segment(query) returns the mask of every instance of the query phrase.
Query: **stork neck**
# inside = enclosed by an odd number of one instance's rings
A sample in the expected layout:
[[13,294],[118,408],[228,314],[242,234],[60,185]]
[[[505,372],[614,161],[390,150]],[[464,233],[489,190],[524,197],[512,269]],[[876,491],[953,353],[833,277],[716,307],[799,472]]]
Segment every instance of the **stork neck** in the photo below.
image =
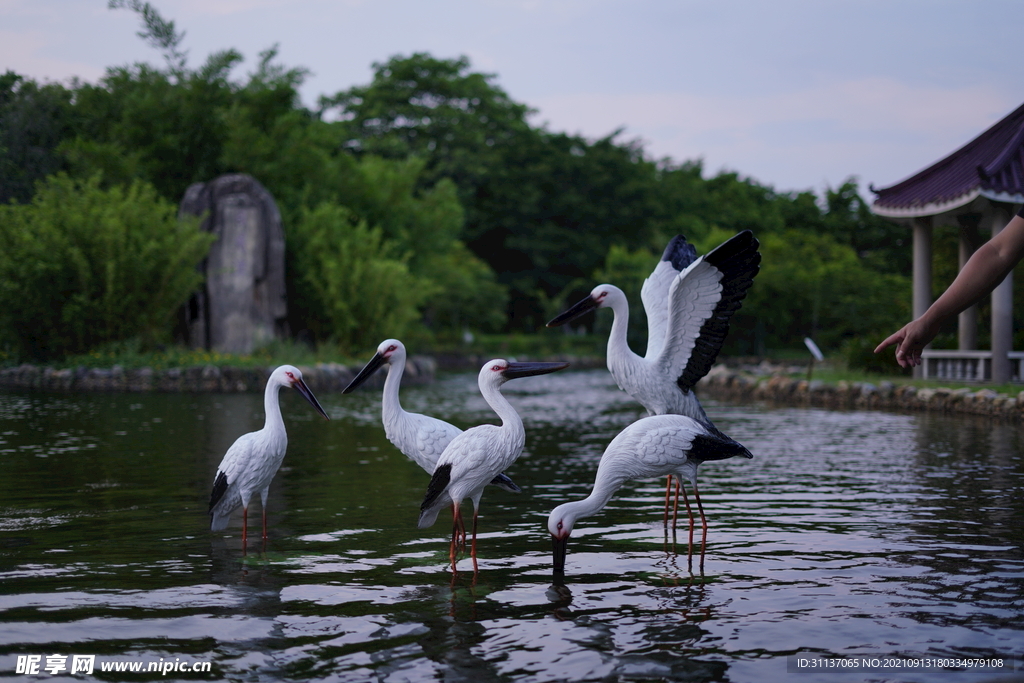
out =
[[279,403],[279,396],[281,385],[275,382],[268,382],[265,392],[264,400],[265,414],[265,424],[264,429],[271,430],[278,428],[283,431],[284,425]]
[[567,504],[574,513],[576,519],[592,516],[605,507],[613,495],[621,485],[622,481],[608,476],[599,469],[593,489],[587,498]]
[[502,420],[502,429],[514,433],[519,433],[525,435],[525,430],[521,418],[516,410],[508,401],[500,391],[500,387],[490,384],[481,387],[481,394],[494,411]]
[[629,317],[629,309],[628,302],[623,299],[614,301],[610,306],[613,313],[613,320],[607,344],[607,358],[610,369],[613,361],[632,363],[641,359],[629,348],[627,336]]
[[394,355],[390,361],[387,375],[385,380],[382,397],[382,416],[385,424],[397,417],[403,412],[399,398],[399,390],[405,367],[405,356]]

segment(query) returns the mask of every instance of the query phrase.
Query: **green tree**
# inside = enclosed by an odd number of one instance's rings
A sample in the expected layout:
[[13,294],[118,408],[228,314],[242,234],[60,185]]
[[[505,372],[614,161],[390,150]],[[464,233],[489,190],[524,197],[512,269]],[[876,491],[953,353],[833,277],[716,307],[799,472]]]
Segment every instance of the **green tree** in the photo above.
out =
[[837,189],[827,188],[824,199],[826,207],[822,222],[824,230],[842,244],[847,244],[872,268],[880,272],[903,274],[910,272],[912,266],[909,233],[907,228],[872,213],[868,202],[860,196],[856,179],[850,177]]
[[[466,325],[478,330],[492,330],[504,324],[505,288],[496,282],[490,267],[466,249],[458,238],[463,228],[464,216],[454,184],[445,178],[431,186],[422,182],[425,160],[419,157],[392,160],[368,154],[357,160],[336,144],[338,128],[295,112],[281,115],[265,130],[243,120],[244,108],[238,107],[229,115],[240,117],[225,145],[225,163],[235,170],[249,173],[260,179],[278,200],[287,232],[306,219],[310,207],[328,204],[346,207],[351,220],[375,227],[413,276],[430,283],[435,295],[422,301],[423,321],[438,334],[458,332]],[[289,241],[292,329],[312,329],[318,335],[328,328],[316,321],[319,298],[306,299],[310,289],[297,282],[305,256],[298,253],[307,243],[300,240]],[[288,155],[280,155],[279,149],[289,149]]]
[[35,183],[49,175],[65,169],[64,159],[57,149],[60,143],[70,133],[73,92],[58,84],[39,85],[8,70],[0,79],[0,203],[29,201],[34,193]]
[[321,112],[339,108],[353,135],[348,145],[356,150],[389,158],[403,158],[416,154],[430,158],[428,180],[435,181],[442,177],[450,177],[469,195],[481,183],[497,160],[494,150],[515,141],[519,135],[530,132],[526,119],[529,108],[512,100],[494,81],[494,75],[470,71],[468,58],[438,59],[426,53],[416,53],[408,57],[395,56],[386,62],[373,64],[373,81],[366,86],[358,86],[321,99]]
[[150,3],[142,0],[109,0],[107,8],[114,9],[126,8],[137,13],[142,20],[143,28],[136,35],[145,40],[153,47],[162,51],[171,73],[179,74],[184,71],[188,53],[179,48],[186,34],[177,32],[174,21],[165,20]]
[[591,143],[580,137],[536,131],[532,138],[503,150],[504,160],[477,199],[475,213],[478,222],[467,221],[466,240],[472,250],[490,263],[513,293],[512,324],[519,329],[532,330],[546,323],[543,300],[561,294],[570,283],[592,277],[595,270],[602,266],[612,244],[632,249],[651,247],[663,240],[655,233],[657,210],[656,165],[644,159],[639,144],[618,144],[613,135]]
[[43,360],[87,351],[107,342],[136,339],[148,344],[169,341],[177,311],[202,280],[196,266],[207,254],[212,237],[200,231],[196,220],[178,220],[176,207],[160,198],[152,187],[138,181],[127,188],[102,189],[97,177],[83,182],[59,174],[42,183],[31,204],[0,206],[0,335],[18,356]]
[[[357,159],[345,145],[348,125],[325,121],[302,106],[297,92],[308,71],[279,65],[276,46],[265,51],[245,82],[230,81],[228,73],[242,58],[233,49],[215,54],[198,70],[188,69],[181,34],[148,3],[131,0],[112,0],[110,7],[127,7],[140,15],[144,29],[138,34],[164,53],[168,68],[164,71],[144,65],[112,69],[98,86],[79,89],[80,134],[63,147],[79,175],[101,171],[108,182],[125,182],[137,176],[152,181],[164,195],[176,202],[189,184],[227,172],[251,173],[272,192],[281,210],[286,233],[294,232],[314,208],[326,204],[346,207],[352,223],[377,227],[389,249],[415,277],[439,292],[437,304],[422,309],[426,320],[438,325],[455,319],[450,313],[458,309],[464,319],[493,322],[493,315],[483,315],[481,298],[466,295],[475,289],[503,300],[493,281],[493,275],[458,243],[464,215],[451,180],[432,181],[427,178],[426,159],[405,156],[389,159],[370,154]],[[298,253],[309,241],[290,234],[288,260],[291,328],[327,331],[315,308],[322,302],[300,279],[300,263],[308,262],[308,256]]]
[[733,330],[738,331],[736,344],[750,338],[750,331],[764,336],[754,342],[762,349],[799,348],[805,335],[811,337],[827,352],[835,352],[848,340],[857,336],[874,335],[896,328],[906,320],[909,313],[909,279],[905,276],[878,272],[867,267],[852,248],[838,243],[829,236],[797,230],[760,235],[762,266],[742,308],[734,317]]
[[392,243],[385,240],[381,229],[368,226],[364,221],[356,221],[346,207],[326,203],[310,210],[304,210],[302,219],[289,236],[289,245],[295,252],[300,275],[299,283],[317,314],[309,320],[314,332],[320,339],[329,339],[345,350],[354,351],[374,346],[383,338],[404,336],[416,320],[420,304],[435,292],[431,284],[412,275]]
[[645,161],[638,143],[619,144],[615,140],[617,133],[592,143],[575,135],[553,134],[530,126],[525,119],[531,109],[512,100],[489,75],[471,71],[467,58],[444,60],[420,53],[377,64],[372,84],[353,88],[321,102],[325,111],[338,106],[351,132],[350,149],[391,158],[419,155],[426,159],[424,185],[445,177],[455,183],[466,217],[463,239],[469,248],[495,270],[501,283],[510,288],[512,326],[531,331],[544,323],[544,301],[562,291],[573,279],[588,276],[602,264],[610,243],[636,247],[650,242],[650,217],[658,206],[654,199],[655,164]]
[[222,149],[227,130],[222,112],[231,102],[233,88],[227,80],[228,71],[241,57],[235,53],[214,55],[200,71],[182,73],[179,79],[144,64],[112,68],[98,85],[83,85],[75,91],[76,136],[65,143],[64,150],[74,162],[72,167],[77,176],[86,176],[101,170],[109,183],[138,178],[151,183],[168,200],[178,201],[190,184],[214,178],[227,170],[221,162]]
[[177,32],[173,21],[165,20],[150,3],[137,0],[109,0],[109,8],[127,8],[139,14],[143,29],[137,34],[163,53],[168,68],[163,70],[144,64],[109,68],[99,84],[74,84],[73,130],[65,137],[60,149],[67,159],[69,170],[78,177],[87,178],[99,172],[107,184],[125,183],[138,179],[149,182],[169,201],[179,201],[189,184],[211,179],[227,171],[220,159],[228,125],[223,114],[235,98],[239,86],[228,79],[229,73],[243,58],[236,50],[227,50],[211,54],[198,69],[187,68],[187,53],[180,46],[185,34]]
[[463,331],[501,332],[506,327],[508,294],[507,288],[498,282],[493,270],[460,242],[455,241],[446,250],[426,257],[421,265],[422,270],[437,289],[435,294],[423,303],[424,320],[429,328],[441,337],[451,339]]
[[[737,231],[750,228],[765,245],[765,269],[733,324],[729,343],[734,351],[797,345],[809,329],[822,340],[866,333],[894,300],[909,258],[901,230],[873,216],[852,179],[820,198],[811,193],[783,193],[731,171],[705,178],[701,161],[649,160],[640,142],[621,139],[619,130],[597,141],[529,125],[530,107],[513,100],[492,75],[473,71],[467,58],[441,59],[421,52],[375,64],[372,81],[321,100],[317,112],[304,108],[297,93],[308,71],[278,64],[275,47],[263,52],[254,70],[239,81],[229,76],[242,57],[232,49],[217,53],[197,69],[189,68],[183,33],[143,0],[110,0],[110,7],[131,9],[141,17],[140,36],[163,54],[165,69],[141,65],[110,69],[100,84],[38,87],[11,76],[0,82],[0,115],[17,130],[0,130],[0,180],[19,177],[18,199],[26,200],[32,182],[64,167],[82,179],[101,173],[107,186],[146,180],[170,201],[177,202],[188,185],[228,172],[249,172],[271,191],[280,207],[286,230],[292,327],[345,338],[337,316],[328,321],[320,308],[334,306],[301,269],[307,264],[329,271],[324,245],[357,229],[377,241],[372,260],[398,264],[418,285],[417,315],[435,335],[456,332],[468,321],[485,329],[500,325],[499,305],[507,303],[504,329],[537,330],[559,301],[584,295],[601,278],[625,288],[650,269],[668,238],[679,232],[706,251]],[[36,165],[11,163],[28,148],[43,150]],[[346,230],[309,227],[318,221],[350,226]],[[856,312],[837,320],[835,310]]]

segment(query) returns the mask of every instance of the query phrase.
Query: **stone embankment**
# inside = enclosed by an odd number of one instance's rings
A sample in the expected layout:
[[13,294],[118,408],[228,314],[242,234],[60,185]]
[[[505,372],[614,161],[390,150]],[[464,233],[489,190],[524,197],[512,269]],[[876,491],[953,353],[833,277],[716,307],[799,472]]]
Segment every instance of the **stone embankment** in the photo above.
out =
[[[780,405],[805,406],[840,409],[914,410],[983,415],[1024,421],[1024,391],[1013,397],[987,389],[961,388],[921,388],[883,380],[876,383],[843,381],[832,383],[796,378],[784,368],[762,365],[738,370],[722,364],[715,367],[698,385],[699,395],[730,401],[763,401]],[[118,366],[107,369],[88,368],[58,369],[29,365],[0,369],[0,389],[28,389],[48,391],[171,392],[261,392],[273,368],[247,368],[208,366],[155,370],[151,368],[125,369]],[[361,368],[332,363],[323,363],[313,366],[300,366],[305,380],[315,393],[329,393],[342,391]],[[403,384],[427,383],[434,380],[439,364],[448,369],[467,368],[465,358],[456,363],[453,359],[415,356],[407,360]],[[364,386],[379,388],[387,375],[383,367]],[[604,364],[572,357],[572,367],[579,369]]]
[[1015,421],[1024,419],[1024,390],[1015,396],[1000,394],[989,389],[955,388],[920,388],[907,384],[897,384],[884,380],[877,383],[841,381],[833,384],[815,380],[798,379],[786,374],[763,376],[718,365],[697,385],[700,395],[722,400],[761,401],[783,405],[820,407],[834,409],[919,410],[939,412],[982,415],[1003,418]]
[[[25,364],[17,367],[0,369],[0,389],[30,389],[47,391],[172,392],[239,392],[262,391],[273,368],[249,368],[206,366],[157,370],[151,368],[125,369],[118,366],[111,368],[90,368],[56,369]],[[305,381],[314,392],[328,393],[343,390],[362,367],[350,367],[334,363],[320,363],[313,366],[299,366]],[[407,360],[403,383],[415,384],[433,381],[437,367],[433,358],[415,355]],[[379,388],[383,383],[387,370],[383,367],[363,385]]]
[[[229,393],[262,391],[273,367],[258,368],[224,367],[211,365],[157,370],[149,367],[127,369],[117,366],[110,368],[79,368],[61,369],[24,364],[19,366],[0,369],[0,389],[31,389],[47,391],[172,392],[220,392]],[[483,363],[496,356],[443,354],[436,357],[418,355],[408,358],[402,381],[403,385],[428,383],[434,380],[438,370],[457,371],[478,370]],[[351,367],[336,363],[319,363],[312,366],[299,365],[305,381],[314,392],[341,392],[350,382],[363,366]],[[568,360],[575,369],[604,367],[604,359],[599,357],[559,357],[545,360]],[[386,368],[382,368],[362,386],[381,388],[387,373]]]

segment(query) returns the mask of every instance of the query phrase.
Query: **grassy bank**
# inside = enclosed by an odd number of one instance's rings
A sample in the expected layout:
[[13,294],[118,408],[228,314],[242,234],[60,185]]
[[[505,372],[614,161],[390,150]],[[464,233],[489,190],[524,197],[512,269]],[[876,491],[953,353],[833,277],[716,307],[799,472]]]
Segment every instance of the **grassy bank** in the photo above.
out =
[[[326,343],[316,347],[292,341],[278,341],[248,354],[230,354],[175,346],[146,350],[133,343],[112,344],[83,355],[71,356],[45,365],[58,369],[71,368],[110,368],[116,366],[126,369],[150,368],[154,370],[203,366],[248,368],[265,368],[287,363],[302,366],[314,366],[319,363],[335,363],[357,367],[374,355],[374,347],[351,352]],[[477,335],[469,339],[443,341],[410,339],[406,342],[411,355],[436,355],[478,357],[550,358],[558,355],[593,359],[597,365],[603,364],[606,338],[599,335],[568,335],[559,330],[544,330],[536,334]],[[1023,389],[1024,385],[1010,384],[959,383],[946,380],[915,380],[908,374],[890,374],[851,369],[841,360],[830,360],[813,366],[812,377],[832,385],[842,381],[878,384],[883,381],[911,385],[919,388],[964,387],[975,389],[985,388],[1014,396]],[[772,351],[765,359],[725,357],[719,359],[731,368],[783,374],[799,379],[807,378],[808,356],[804,349]],[[14,359],[0,357],[0,365],[18,365]]]
[[[952,380],[920,380],[908,375],[893,375],[873,373],[847,369],[843,367],[834,367],[825,366],[815,368],[812,375],[813,379],[820,380],[826,383],[835,384],[841,381],[877,384],[885,380],[901,385],[909,385],[919,388],[967,388],[973,390],[988,389],[1005,394],[1015,396],[1024,389],[1024,384],[1007,383],[1003,384],[997,384],[978,382],[959,382]],[[795,378],[803,379],[807,377],[806,369],[802,372],[786,373]]]
[[335,348],[324,346],[315,349],[301,343],[277,341],[249,354],[234,354],[172,346],[146,350],[132,343],[112,344],[86,354],[70,356],[54,362],[44,364],[58,369],[83,367],[90,368],[107,368],[119,366],[127,370],[147,367],[156,370],[201,366],[259,368],[284,364],[303,365],[332,362],[346,364],[355,364],[359,360],[348,357]]

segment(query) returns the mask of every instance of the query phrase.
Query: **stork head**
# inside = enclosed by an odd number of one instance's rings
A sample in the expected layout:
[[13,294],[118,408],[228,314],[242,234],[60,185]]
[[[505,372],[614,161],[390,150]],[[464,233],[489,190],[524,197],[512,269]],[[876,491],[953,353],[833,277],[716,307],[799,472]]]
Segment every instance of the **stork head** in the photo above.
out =
[[377,347],[377,354],[388,362],[392,362],[392,358],[404,358],[406,354],[406,350],[402,342],[396,339],[386,339]]
[[296,389],[314,408],[314,409],[326,419],[330,419],[311,391],[306,384],[303,379],[301,371],[296,367],[289,365],[283,365],[274,370],[268,383]]
[[627,301],[621,289],[611,284],[601,284],[594,288],[589,295],[547,323],[548,327],[558,326],[569,322],[592,310],[613,305],[619,301]]
[[402,342],[396,339],[387,339],[380,343],[375,354],[343,391],[343,393],[349,393],[363,383],[371,376],[385,363],[389,364],[398,363],[404,365],[406,354],[406,350]]
[[557,507],[550,513],[548,521],[548,530],[551,535],[553,552],[552,557],[553,569],[558,572],[563,571],[567,552],[567,544],[577,518],[574,504],[568,503]]
[[484,364],[478,376],[479,386],[492,385],[499,386],[512,379],[550,373],[569,367],[569,362],[512,362],[502,359],[494,359]]
[[270,382],[286,387],[293,387],[295,383],[303,381],[301,372],[297,367],[290,365],[282,365],[275,369],[271,375]]

